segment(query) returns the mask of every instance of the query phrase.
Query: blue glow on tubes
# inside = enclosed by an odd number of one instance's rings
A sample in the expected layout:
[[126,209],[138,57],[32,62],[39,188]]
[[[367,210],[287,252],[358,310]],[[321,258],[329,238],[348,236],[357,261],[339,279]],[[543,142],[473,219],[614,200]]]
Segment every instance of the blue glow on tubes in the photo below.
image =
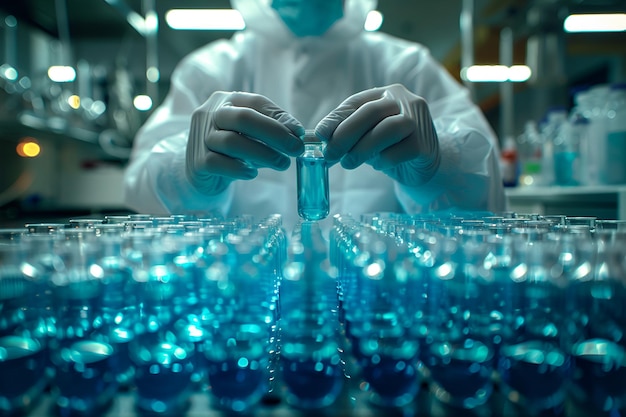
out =
[[305,149],[302,155],[296,158],[297,170],[298,215],[305,220],[312,221],[324,219],[329,213],[329,191],[328,168],[324,155],[325,143],[316,138],[312,131],[307,131],[304,139],[305,143]]

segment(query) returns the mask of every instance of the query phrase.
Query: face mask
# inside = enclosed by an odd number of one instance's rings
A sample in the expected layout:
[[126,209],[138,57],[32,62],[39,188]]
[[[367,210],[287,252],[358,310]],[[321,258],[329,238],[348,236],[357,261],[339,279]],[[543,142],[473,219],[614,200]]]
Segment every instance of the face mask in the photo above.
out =
[[273,0],[272,6],[277,12],[288,27],[297,37],[313,36],[319,36],[323,34],[338,20],[343,16],[343,0]]

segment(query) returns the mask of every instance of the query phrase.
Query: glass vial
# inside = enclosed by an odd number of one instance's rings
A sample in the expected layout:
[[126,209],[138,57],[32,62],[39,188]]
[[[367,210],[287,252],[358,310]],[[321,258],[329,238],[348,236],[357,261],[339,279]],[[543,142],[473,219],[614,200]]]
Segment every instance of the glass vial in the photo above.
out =
[[626,167],[624,163],[626,159],[626,84],[616,84],[611,86],[606,107],[606,140],[604,184],[626,184]]
[[304,152],[300,156],[296,158],[297,170],[297,189],[298,211],[299,216],[305,220],[312,221],[324,219],[329,213],[329,191],[328,168],[324,155],[325,143],[317,138],[312,131],[307,131],[304,138],[305,146]]

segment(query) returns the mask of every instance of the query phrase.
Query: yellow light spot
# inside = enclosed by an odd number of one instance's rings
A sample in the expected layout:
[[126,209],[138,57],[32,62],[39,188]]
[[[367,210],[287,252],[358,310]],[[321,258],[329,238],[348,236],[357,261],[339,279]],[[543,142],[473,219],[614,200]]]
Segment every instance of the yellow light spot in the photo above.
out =
[[17,154],[21,157],[27,157],[31,158],[35,157],[39,155],[41,151],[40,145],[36,141],[31,138],[29,138],[22,141],[17,145],[16,150]]
[[80,97],[77,95],[71,95],[67,100],[70,107],[74,109],[79,109],[80,107]]

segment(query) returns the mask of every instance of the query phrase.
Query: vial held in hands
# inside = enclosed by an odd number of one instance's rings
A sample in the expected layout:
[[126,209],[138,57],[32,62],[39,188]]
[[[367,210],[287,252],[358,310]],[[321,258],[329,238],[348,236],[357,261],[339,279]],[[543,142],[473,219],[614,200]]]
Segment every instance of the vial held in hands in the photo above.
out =
[[305,146],[304,152],[296,158],[297,174],[297,193],[298,213],[301,218],[308,221],[314,221],[323,219],[329,215],[329,190],[328,167],[324,155],[325,143],[316,137],[313,131],[307,131],[304,138]]

